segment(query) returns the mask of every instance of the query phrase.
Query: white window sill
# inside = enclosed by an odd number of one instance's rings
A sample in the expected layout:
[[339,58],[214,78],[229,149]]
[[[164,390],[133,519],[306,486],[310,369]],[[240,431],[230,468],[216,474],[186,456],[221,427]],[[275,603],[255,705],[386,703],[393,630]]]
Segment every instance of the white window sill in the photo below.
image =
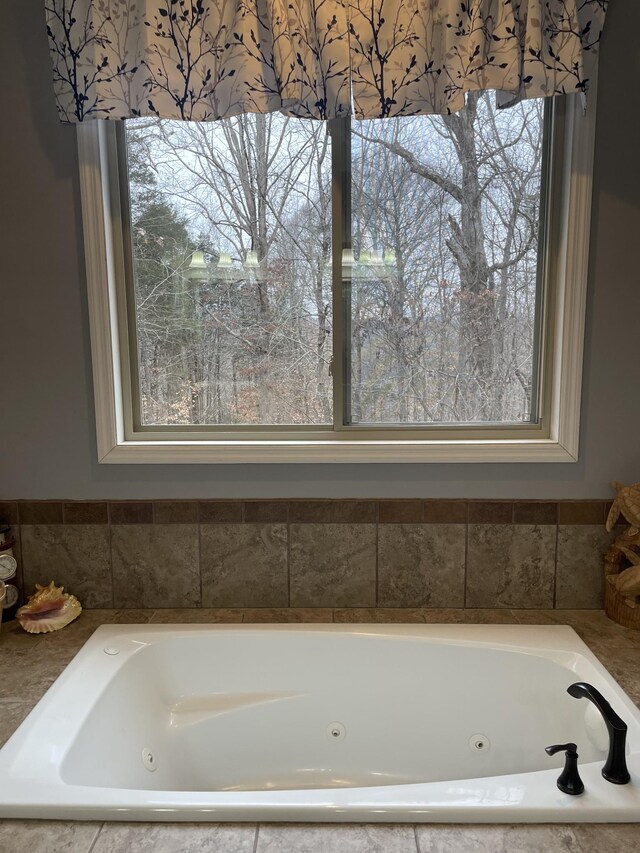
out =
[[101,463],[160,464],[247,463],[423,463],[576,462],[576,454],[557,441],[549,439],[523,440],[407,441],[266,441],[124,441],[115,445],[99,459]]

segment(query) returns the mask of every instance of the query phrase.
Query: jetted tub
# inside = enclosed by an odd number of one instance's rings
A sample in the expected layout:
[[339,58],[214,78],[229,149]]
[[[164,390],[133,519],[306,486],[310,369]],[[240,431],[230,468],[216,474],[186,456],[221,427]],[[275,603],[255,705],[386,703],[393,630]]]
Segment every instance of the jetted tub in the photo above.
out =
[[[0,817],[103,820],[555,822],[640,820],[640,713],[572,629],[558,626],[419,625],[121,626],[101,626],[0,752]],[[591,702],[567,695],[568,685],[585,680],[599,689],[628,724],[627,759],[632,778],[631,785],[613,785],[600,776],[609,741],[603,720]],[[555,785],[565,755],[546,756],[545,745],[576,741],[586,791],[581,797],[562,794]]]

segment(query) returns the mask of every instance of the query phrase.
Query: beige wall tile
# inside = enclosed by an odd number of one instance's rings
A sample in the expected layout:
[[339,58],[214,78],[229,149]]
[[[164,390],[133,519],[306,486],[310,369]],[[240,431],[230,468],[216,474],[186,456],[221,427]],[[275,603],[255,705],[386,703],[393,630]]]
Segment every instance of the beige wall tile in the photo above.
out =
[[153,504],[150,502],[136,502],[121,501],[109,503],[109,516],[112,524],[149,524],[153,522]]
[[0,525],[18,525],[18,501],[0,501]]
[[556,531],[555,526],[484,524],[470,524],[468,530],[467,573],[467,607],[548,608],[553,606]]
[[109,549],[109,531],[107,525],[78,524],[56,525],[21,525],[21,534],[23,574],[26,594],[31,594],[36,583],[47,584],[52,580],[65,587],[66,591],[77,596],[84,607],[110,607],[112,603],[111,575]]
[[465,524],[380,524],[378,531],[378,605],[385,607],[462,607],[464,603],[465,547]]
[[194,524],[129,524],[125,525],[111,525],[114,592],[115,607],[142,607],[147,608],[200,606],[200,583],[198,559],[198,526]]
[[608,505],[605,501],[561,501],[558,505],[558,518],[559,524],[590,524],[603,525],[606,517],[605,511]]
[[153,519],[154,523],[198,523],[198,504],[194,501],[160,501],[153,504]]
[[244,521],[249,522],[278,523],[285,523],[288,519],[288,501],[280,501],[256,500],[244,502]]
[[397,500],[395,501],[380,501],[378,507],[378,519],[380,523],[419,523],[422,521],[422,502],[419,500]]
[[457,500],[443,500],[432,499],[423,501],[423,521],[427,523],[461,523],[466,524],[467,520],[468,506],[467,501]]
[[348,500],[299,500],[289,502],[289,520],[293,522],[326,523],[375,523],[377,519],[377,505],[375,501]]
[[18,505],[19,520],[20,524],[61,524],[63,521],[63,506],[61,502],[57,501],[20,501]]
[[374,524],[291,524],[290,529],[290,573],[291,605],[303,607],[324,607],[373,606],[375,601],[376,529]]
[[215,501],[202,501],[198,502],[199,519],[201,523],[210,523],[241,522],[243,518],[243,505],[241,501],[227,501],[217,500]]
[[517,524],[557,524],[558,506],[556,502],[533,501],[534,502],[515,502],[513,521]]
[[63,505],[63,519],[65,524],[108,524],[108,507],[106,502],[80,502],[65,502]]
[[287,549],[287,527],[283,524],[220,524],[201,525],[200,535],[202,586],[202,602],[204,607],[227,607],[284,606],[288,604]]
[[497,524],[510,524],[513,519],[513,503],[508,501],[470,501],[468,507],[468,523]]
[[584,609],[601,609],[604,605],[604,567],[603,556],[615,534],[606,532],[603,527],[587,524],[583,524],[559,525],[558,532],[556,594],[556,608]]

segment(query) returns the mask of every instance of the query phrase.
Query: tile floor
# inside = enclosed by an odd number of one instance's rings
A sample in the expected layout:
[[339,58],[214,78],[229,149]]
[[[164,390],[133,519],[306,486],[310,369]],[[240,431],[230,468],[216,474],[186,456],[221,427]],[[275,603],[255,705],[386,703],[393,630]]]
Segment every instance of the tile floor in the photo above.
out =
[[[0,820],[0,853],[165,853],[364,853],[566,853],[635,853],[640,850],[640,825],[547,825],[491,826],[469,825],[370,825],[186,824],[98,823]],[[0,644],[0,745],[5,741],[98,625],[105,623],[160,622],[369,622],[461,622],[547,624],[568,624],[574,627],[636,703],[640,704],[640,633],[616,626],[601,611],[392,609],[226,609],[184,610],[89,610],[60,633],[36,637],[27,635],[14,623],[2,625]]]

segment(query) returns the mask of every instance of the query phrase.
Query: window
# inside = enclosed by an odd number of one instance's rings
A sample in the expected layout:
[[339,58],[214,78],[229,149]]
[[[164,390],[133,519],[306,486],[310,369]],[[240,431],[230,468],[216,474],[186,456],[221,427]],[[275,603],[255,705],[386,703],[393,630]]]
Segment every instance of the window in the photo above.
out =
[[239,116],[208,124],[144,118],[119,123],[93,122],[79,129],[100,461],[568,461],[576,458],[589,215],[593,107],[583,116],[578,100],[526,101],[507,110],[495,110],[490,93],[471,93],[464,111],[450,116],[419,116],[375,121],[335,120],[325,123],[287,118],[279,114]]

